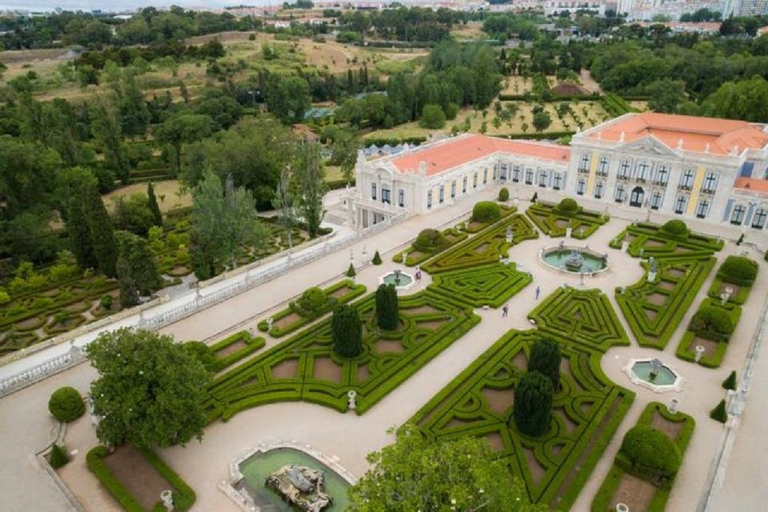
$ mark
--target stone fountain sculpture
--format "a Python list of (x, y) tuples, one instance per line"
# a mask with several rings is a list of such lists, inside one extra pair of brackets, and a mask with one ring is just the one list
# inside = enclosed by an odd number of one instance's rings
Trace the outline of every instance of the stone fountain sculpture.
[(568, 257), (565, 262), (565, 266), (567, 270), (574, 271), (580, 271), (583, 265), (583, 258), (581, 254), (577, 251), (572, 251)]
[(322, 472), (305, 466), (296, 466), (291, 464), (284, 466), (267, 477), (266, 486), (272, 488), (286, 501), (299, 510), (309, 512), (320, 512), (332, 503), (332, 497), (324, 492), (324, 477)]

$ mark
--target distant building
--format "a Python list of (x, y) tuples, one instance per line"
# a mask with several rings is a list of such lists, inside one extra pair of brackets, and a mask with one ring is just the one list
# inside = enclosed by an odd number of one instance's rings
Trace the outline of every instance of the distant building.
[(723, 19), (732, 16), (759, 16), (768, 14), (768, 0), (725, 0), (723, 8)]

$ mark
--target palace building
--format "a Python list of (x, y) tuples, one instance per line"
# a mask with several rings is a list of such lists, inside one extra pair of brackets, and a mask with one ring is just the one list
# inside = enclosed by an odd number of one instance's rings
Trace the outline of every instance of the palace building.
[(662, 114), (648, 112), (626, 114), (573, 136), (570, 147), (540, 142), (502, 139), (475, 134), (466, 134), (411, 148), (395, 155), (366, 159), (361, 152), (356, 168), (356, 192), (348, 207), (355, 227), (365, 228), (399, 214), (422, 214), (452, 203), (457, 198), (506, 182), (516, 184), (517, 189), (560, 191), (565, 196), (580, 196), (650, 213), (655, 211), (685, 218), (694, 218), (763, 230), (768, 222), (768, 126), (741, 121)]

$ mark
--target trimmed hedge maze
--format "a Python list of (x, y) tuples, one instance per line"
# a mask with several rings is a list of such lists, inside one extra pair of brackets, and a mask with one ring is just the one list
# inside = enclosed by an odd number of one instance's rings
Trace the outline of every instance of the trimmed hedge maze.
[(247, 331), (239, 331), (210, 346), (209, 350), (214, 359), (207, 366), (208, 370), (214, 372), (220, 371), (236, 363), (259, 350), (265, 346), (266, 342), (263, 337), (254, 337)]
[(437, 254), (463, 241), (469, 237), (468, 233), (457, 228), (448, 228), (441, 232), (444, 240), (444, 244), (433, 249), (428, 250), (425, 248), (417, 248), (416, 243), (407, 249), (393, 256), (394, 263), (403, 263), (409, 267), (418, 265)]
[[(423, 269), (433, 275), (442, 272), (470, 268), (485, 264), (498, 262), (500, 258), (506, 254), (509, 248), (520, 243), (525, 240), (538, 238), (539, 234), (528, 219), (522, 215), (516, 214), (503, 219), (476, 236), (442, 253), (425, 264)], [(513, 237), (512, 242), (506, 242), (506, 236), (507, 228), (511, 226), (513, 231)]]
[(538, 201), (528, 208), (525, 213), (543, 233), (551, 237), (565, 237), (568, 226), (572, 228), (572, 237), (578, 239), (585, 239), (592, 235), (598, 228), (608, 222), (610, 218), (598, 212), (581, 209), (575, 212), (565, 212), (557, 208), (557, 204)]
[(646, 271), (642, 279), (629, 287), (616, 289), (616, 299), (640, 346), (663, 349), (669, 341), (715, 263), (714, 252), (722, 249), (723, 241), (686, 231), (684, 234), (673, 235), (650, 223), (639, 223), (629, 227), (610, 243), (611, 248), (620, 248), (623, 241), (629, 242), (628, 252), (634, 257), (655, 258), (657, 271), (654, 281), (647, 281), (651, 265), (647, 260), (641, 263)]
[(343, 359), (334, 353), (329, 319), (325, 319), (288, 340), (217, 378), (211, 386), (207, 412), (211, 421), (220, 417), (225, 421), (240, 411), (267, 403), (302, 400), (327, 406), (342, 412), (348, 410), (347, 391), (354, 390), (358, 393), (356, 413), (362, 414), (480, 321), (471, 308), (454, 299), (428, 291), (400, 298), (401, 327), (395, 331), (380, 331), (376, 328), (374, 295), (369, 295), (354, 305), (363, 320), (364, 353), (355, 359)]
[[(690, 416), (680, 412), (671, 415), (666, 406), (658, 402), (651, 402), (646, 407), (638, 420), (637, 425), (649, 426), (661, 431), (672, 439), (680, 453), (682, 459), (689, 444), (695, 428), (695, 420)], [(616, 511), (614, 496), (621, 486), (626, 472), (622, 467), (626, 467), (619, 454), (593, 501), (591, 507), (591, 512), (612, 512)], [(631, 496), (637, 503), (626, 503), (630, 510), (644, 510), (648, 512), (664, 512), (671, 488), (656, 487), (653, 483), (649, 481), (646, 491), (650, 496), (636, 490)]]
[(443, 272), (434, 276), (433, 283), (427, 288), (437, 293), (454, 297), (471, 306), (477, 308), (487, 305), (495, 308), (499, 307), (533, 281), (530, 273), (517, 271), (514, 262), (507, 265), (496, 263), (477, 267), (472, 269)]
[[(727, 350), (731, 335), (719, 335), (705, 329), (695, 330), (694, 322), (691, 322), (684, 334), (677, 348), (676, 354), (678, 358), (691, 362), (695, 362), (696, 356), (696, 346), (703, 346), (705, 351), (698, 363), (704, 367), (715, 368), (720, 366)], [(699, 311), (710, 308), (723, 311), (729, 317), (733, 330), (737, 326), (743, 309), (735, 304), (727, 303), (723, 304), (708, 297), (700, 304)]]
[[(524, 482), (532, 502), (545, 503), (554, 510), (568, 510), (575, 500), (634, 399), (633, 393), (611, 383), (600, 369), (601, 350), (538, 330), (512, 331), (506, 334), (429, 402), (410, 420), (432, 438), (451, 439), (469, 435), (486, 438), (497, 453), (509, 466), (512, 472)], [(560, 342), (563, 360), (560, 378), (561, 388), (554, 397), (551, 430), (540, 438), (531, 438), (520, 433), (511, 421), (514, 387), (525, 372), (530, 348), (541, 336), (553, 337)]]
[(349, 302), (365, 293), (366, 287), (351, 280), (347, 279), (333, 285), (323, 290), (327, 297), (335, 299), (329, 302), (329, 307), (325, 308), (320, 314), (314, 317), (307, 317), (303, 316), (290, 306), (278, 312), (272, 316), (273, 320), (273, 327), (269, 329), (267, 320), (263, 320), (258, 323), (258, 329), (263, 332), (269, 331), (270, 335), (275, 338), (280, 338), (297, 330), (328, 313), (337, 305), (343, 304)]
[(608, 297), (599, 290), (579, 290), (569, 287), (561, 287), (547, 298), (527, 316), (543, 331), (589, 348), (604, 351), (613, 346), (630, 345), (630, 341), (610, 303)]

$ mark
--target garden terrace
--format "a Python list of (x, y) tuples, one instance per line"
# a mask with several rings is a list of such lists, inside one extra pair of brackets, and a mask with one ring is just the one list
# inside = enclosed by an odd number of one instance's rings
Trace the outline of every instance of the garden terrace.
[(572, 237), (578, 239), (586, 239), (591, 235), (601, 226), (608, 222), (609, 218), (598, 212), (581, 209), (573, 213), (565, 212), (557, 208), (557, 204), (538, 201), (533, 204), (526, 210), (526, 214), (543, 233), (551, 237), (565, 237), (568, 226), (572, 228)]
[[(620, 453), (611, 469), (593, 500), (591, 508), (591, 512), (615, 512), (617, 503), (624, 503), (632, 512), (663, 512), (670, 493), (672, 482), (666, 488), (658, 487), (641, 476), (636, 476), (624, 470), (629, 467), (620, 460)], [(683, 458), (695, 428), (695, 421), (691, 416), (678, 412), (673, 414), (668, 411), (665, 405), (657, 402), (651, 402), (646, 407), (638, 420), (637, 425), (649, 426), (660, 431), (669, 437), (674, 442)]]
[[(676, 354), (678, 358), (695, 363), (697, 346), (702, 346), (705, 350), (698, 364), (706, 367), (715, 368), (720, 366), (727, 350), (731, 335), (712, 332), (705, 330), (695, 330), (692, 321), (684, 334), (677, 348)], [(741, 316), (742, 308), (738, 305), (730, 303), (723, 304), (718, 300), (707, 298), (700, 304), (699, 311), (705, 308), (711, 308), (722, 311), (730, 318), (731, 326), (735, 330)]]
[(613, 346), (630, 345), (630, 342), (607, 296), (597, 289), (587, 290), (579, 290), (569, 287), (561, 287), (550, 295), (529, 314), (528, 318), (535, 322), (541, 331), (585, 346), (589, 348), (604, 351)]
[[(601, 350), (539, 330), (519, 331), (511, 330), (433, 398), (410, 420), (430, 437), (447, 440), (466, 435), (486, 438), (497, 453), (509, 466), (513, 473), (524, 482), (531, 500), (559, 510), (566, 510), (572, 505), (634, 399), (634, 394), (610, 382), (600, 368)], [(526, 370), (529, 348), (543, 336), (555, 339), (561, 346), (562, 362), (560, 378), (561, 386), (554, 396), (551, 430), (539, 438), (532, 438), (521, 434), (510, 420), (514, 398), (514, 388)]]
[(616, 288), (616, 299), (626, 319), (640, 346), (663, 349), (675, 331), (715, 263), (715, 257), (705, 259), (677, 260), (671, 262), (667, 260), (659, 260), (656, 279), (651, 282), (647, 281), (649, 266), (647, 262), (642, 263), (646, 270), (644, 277), (638, 282), (624, 289)]
[(676, 236), (663, 231), (659, 225), (648, 223), (638, 223), (629, 227), (610, 242), (610, 248), (620, 249), (623, 241), (629, 242), (628, 253), (634, 257), (653, 257), (657, 259), (663, 258), (668, 260), (681, 259), (705, 258), (722, 249), (724, 242), (721, 240), (694, 233)]
[(85, 458), (89, 469), (119, 503), (123, 509), (129, 512), (143, 512), (147, 510), (165, 510), (165, 506), (157, 499), (163, 490), (172, 490), (175, 510), (183, 512), (189, 510), (196, 502), (196, 493), (181, 478), (152, 451), (125, 445), (110, 453), (104, 446), (98, 446), (90, 450)]
[(442, 294), (459, 299), (463, 302), (477, 308), (487, 305), (497, 309), (533, 281), (530, 273), (517, 271), (516, 264), (512, 263), (508, 265), (496, 263), (465, 270), (450, 271), (437, 274), (433, 277), (433, 283), (427, 288), (437, 293)]
[(422, 263), (433, 256), (463, 241), (468, 237), (468, 233), (456, 228), (448, 228), (441, 232), (444, 242), (441, 246), (428, 250), (424, 248), (418, 248), (414, 245), (407, 249), (393, 256), (394, 263), (404, 263), (406, 266), (411, 267)]
[(514, 214), (517, 212), (517, 208), (513, 206), (499, 205), (500, 217), (495, 219), (483, 222), (475, 220), (472, 217), (464, 223), (463, 230), (471, 234), (478, 233), (502, 219)]
[[(520, 243), (525, 240), (538, 238), (539, 235), (529, 220), (522, 215), (516, 214), (504, 218), (470, 239), (442, 253), (425, 264), (422, 268), (431, 274), (474, 267), (479, 265), (498, 262), (500, 258), (506, 255), (509, 248)], [(511, 243), (506, 241), (506, 231), (511, 225), (513, 232), (513, 239)]]
[[(747, 258), (739, 256), (729, 256), (718, 270), (716, 277), (708, 292), (708, 296), (719, 301), (724, 293), (729, 293), (728, 299), (728, 303), (740, 305), (744, 304), (748, 298), (750, 294), (753, 282), (757, 275), (759, 267), (756, 262)], [(737, 263), (741, 266), (752, 267), (746, 272), (745, 276), (733, 275), (733, 271), (728, 270), (733, 268), (733, 263)]]
[(213, 372), (218, 372), (230, 366), (263, 348), (266, 343), (263, 337), (254, 337), (247, 331), (239, 331), (208, 347), (213, 359), (206, 367)]
[(353, 359), (344, 359), (334, 353), (329, 318), (310, 327), (283, 343), (235, 368), (216, 379), (210, 388), (209, 417), (212, 421), (220, 417), (225, 421), (241, 410), (273, 402), (301, 400), (320, 404), (344, 412), (348, 409), (347, 392), (353, 390), (357, 392), (357, 414), (363, 413), (407, 379), (426, 363), (467, 332), (480, 321), (471, 308), (451, 298), (427, 290), (411, 296), (401, 297), (399, 303), (401, 327), (395, 331), (381, 331), (376, 328), (374, 295), (371, 294), (354, 304), (363, 322), (363, 355)]
[(323, 291), (328, 298), (333, 300), (328, 301), (328, 306), (321, 309), (316, 316), (312, 317), (302, 316), (295, 308), (290, 306), (272, 315), (273, 324), (270, 330), (267, 320), (263, 320), (258, 323), (258, 327), (260, 331), (265, 332), (269, 331), (270, 335), (275, 338), (279, 338), (296, 331), (331, 311), (335, 306), (349, 302), (365, 293), (366, 287), (351, 280), (347, 279), (330, 286)]

